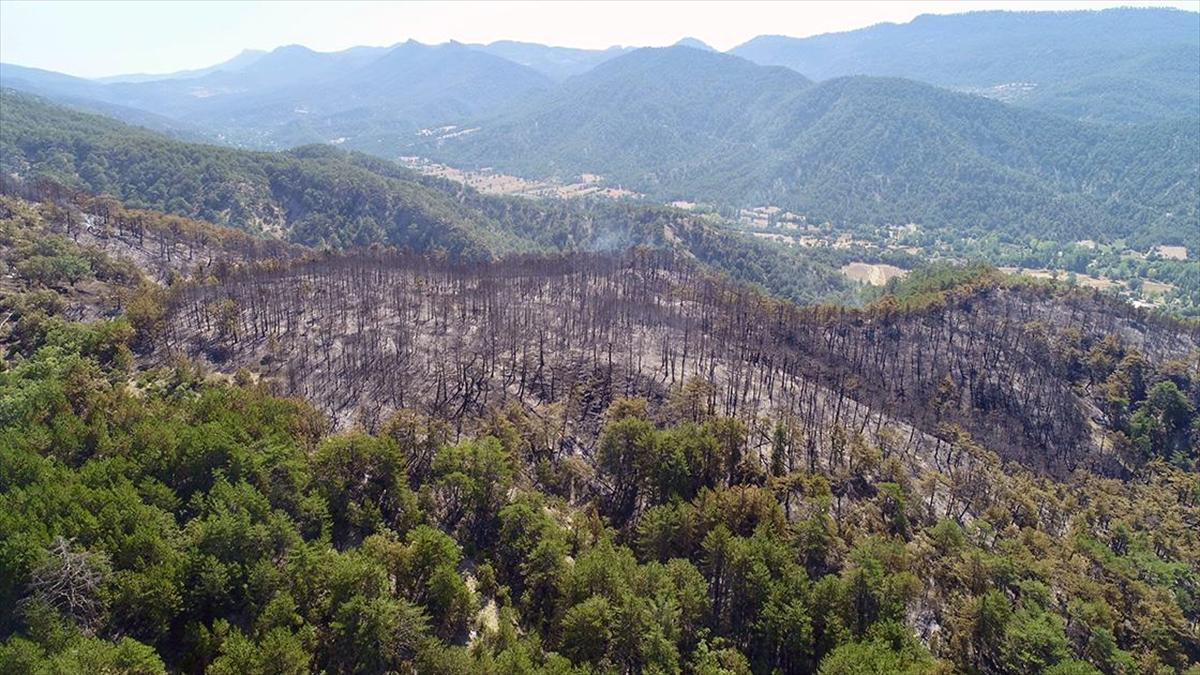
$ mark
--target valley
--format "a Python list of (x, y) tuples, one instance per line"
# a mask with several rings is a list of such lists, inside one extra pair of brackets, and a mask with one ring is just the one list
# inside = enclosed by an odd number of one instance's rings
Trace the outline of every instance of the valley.
[(19, 4), (0, 1), (0, 611), (0, 674), (344, 675), (951, 675), (1200, 675), (1200, 56), (1200, 12), (1160, 7), (1008, 11), (903, 15), (904, 5), (684, 4), (564, 4), (316, 3)]

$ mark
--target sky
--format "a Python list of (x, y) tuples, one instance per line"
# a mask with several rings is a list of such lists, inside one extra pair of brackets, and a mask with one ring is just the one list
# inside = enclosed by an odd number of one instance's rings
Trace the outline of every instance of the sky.
[(427, 43), (484, 42), (507, 39), (574, 47), (665, 46), (687, 36), (698, 38), (723, 51), (763, 33), (799, 37), (854, 29), (882, 22), (905, 22), (923, 13), (943, 14), (992, 9), (1021, 10), (1099, 9), (1117, 6), (1166, 6), (1200, 12), (1200, 0), (1157, 2), (1118, 1), (1050, 2), (995, 1), (731, 2), (219, 2), (73, 2), (0, 0), (0, 61), (87, 77), (134, 73), (162, 73), (209, 66), (231, 58), (244, 49), (268, 49), (297, 43), (319, 51), (333, 51), (359, 45), (385, 46), (412, 39)]

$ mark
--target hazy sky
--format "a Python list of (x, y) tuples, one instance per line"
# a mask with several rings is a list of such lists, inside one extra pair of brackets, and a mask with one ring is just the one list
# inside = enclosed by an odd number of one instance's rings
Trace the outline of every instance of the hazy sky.
[(508, 39), (590, 48), (615, 45), (662, 46), (692, 35), (723, 51), (759, 34), (802, 36), (858, 28), (881, 22), (905, 22), (922, 13), (951, 13), (989, 9), (1049, 10), (1056, 9), (1096, 9), (1115, 6), (1168, 6), (1200, 11), (1200, 0), (1145, 2), (894, 1), (848, 2), (317, 2), (63, 2), (0, 0), (0, 61), (91, 77), (138, 72), (158, 73), (207, 66), (230, 58), (245, 48), (266, 49), (297, 43), (324, 52), (360, 45), (388, 45), (411, 39), (434, 44), (447, 41), (480, 42)]

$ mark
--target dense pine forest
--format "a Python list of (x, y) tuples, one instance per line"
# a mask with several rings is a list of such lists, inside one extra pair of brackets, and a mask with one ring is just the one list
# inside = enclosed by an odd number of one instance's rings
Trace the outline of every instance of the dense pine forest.
[(930, 268), (863, 309), (799, 308), (736, 285), (671, 250), (515, 258), (480, 266), (380, 249), (340, 255), (267, 242), (226, 228), (43, 186), (42, 203), (11, 196), (0, 202), (4, 369), (0, 381), (0, 665), (3, 672), (835, 673), (1193, 673), (1200, 654), (1199, 382), (1196, 327), (1077, 290), (1012, 281), (985, 266)]

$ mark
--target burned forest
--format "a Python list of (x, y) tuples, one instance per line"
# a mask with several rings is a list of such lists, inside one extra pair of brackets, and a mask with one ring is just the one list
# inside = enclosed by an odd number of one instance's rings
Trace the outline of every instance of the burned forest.
[[(1093, 294), (1068, 294), (1033, 285), (1007, 284), (988, 274), (915, 308), (885, 301), (864, 309), (800, 308), (723, 281), (670, 252), (639, 251), (620, 256), (584, 255), (515, 258), (496, 263), (466, 265), (391, 254), (325, 256), (289, 264), (247, 267), (218, 281), (182, 287), (171, 301), (163, 349), (203, 358), (222, 370), (250, 369), (290, 394), (313, 401), (343, 428), (359, 423), (372, 430), (397, 409), (412, 408), (452, 423), (459, 432), (508, 402), (533, 409), (561, 402), (570, 415), (562, 422), (583, 438), (594, 438), (602, 412), (617, 397), (645, 397), (664, 406), (673, 398), (692, 396), (703, 414), (739, 418), (753, 428), (768, 430), (781, 420), (796, 427), (805, 442), (792, 463), (805, 462), (810, 470), (835, 460), (834, 429), (888, 443), (894, 452), (919, 455), (940, 466), (955, 461), (953, 428), (983, 440), (1003, 458), (1063, 476), (1082, 466), (1108, 473), (1120, 471), (1104, 411), (1088, 390), (1108, 376), (1079, 362), (1104, 349), (1117, 361), (1134, 354), (1155, 364), (1194, 358), (1196, 331), (1181, 324), (1122, 308)], [(760, 449), (770, 444), (766, 431), (757, 435)]]
[[(761, 36), (720, 53), (702, 32), (667, 46), (594, 49), (513, 41), (422, 43), (408, 33), (444, 20), (479, 40), (517, 16), (609, 40), (680, 9), (662, 31), (683, 31), (730, 10), (726, 33), (768, 16), (773, 33), (815, 9), (810, 3), (686, 4), (585, 3), (560, 13), (540, 2), (478, 12), (431, 3), (161, 3), (161, 8), (0, 1), (0, 94), (0, 675), (1025, 675), (1200, 675), (1200, 59), (1200, 13), (1164, 8), (942, 15), (810, 37)], [(293, 44), (174, 74), (145, 74), (243, 40), (276, 45), (313, 19), (334, 44), (370, 28), (375, 42), (328, 53)], [(129, 32), (155, 28), (154, 60), (125, 75), (81, 78), (40, 66), (91, 72), (142, 50)], [(10, 62), (35, 47), (46, 62)]]

